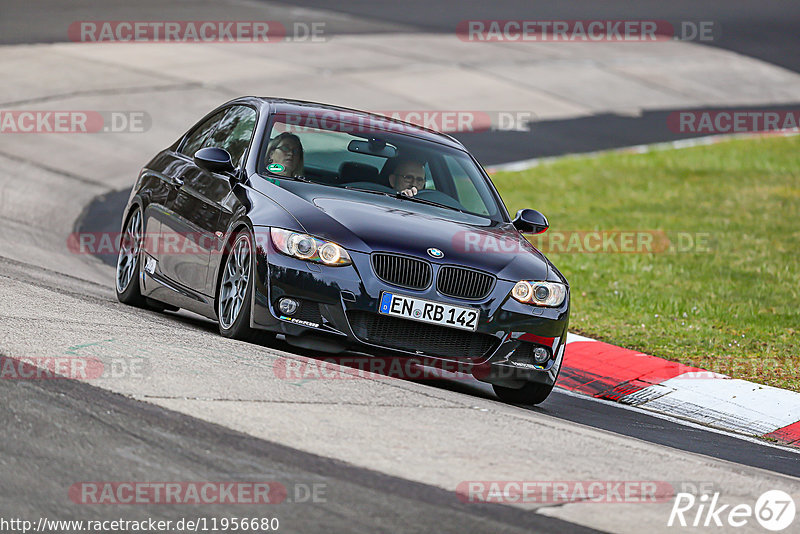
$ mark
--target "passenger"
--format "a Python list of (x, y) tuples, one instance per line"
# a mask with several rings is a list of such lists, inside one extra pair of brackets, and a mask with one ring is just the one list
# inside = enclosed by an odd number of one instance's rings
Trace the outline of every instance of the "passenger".
[(270, 170), (273, 174), (290, 177), (298, 177), (303, 175), (304, 169), (304, 154), (302, 145), (297, 135), (287, 132), (283, 132), (274, 138), (268, 143), (266, 155), (267, 165), (274, 164), (280, 164), (284, 169), (276, 171)]
[(399, 193), (406, 196), (413, 197), (421, 190), (425, 188), (426, 181), (424, 163), (414, 159), (398, 157), (388, 160), (386, 164), (390, 169), (388, 177), (390, 186)]

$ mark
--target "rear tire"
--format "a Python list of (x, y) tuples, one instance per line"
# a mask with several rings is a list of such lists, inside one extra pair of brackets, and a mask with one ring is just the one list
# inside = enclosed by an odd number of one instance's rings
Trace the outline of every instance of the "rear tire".
[(137, 307), (150, 309), (158, 312), (169, 311), (177, 311), (181, 308), (142, 296), (140, 284), (141, 270), (141, 247), (143, 240), (143, 231), (142, 210), (137, 206), (129, 215), (121, 240), (117, 263), (115, 288), (117, 297), (120, 302)]
[(526, 382), (522, 388), (516, 389), (495, 385), (492, 386), (496, 395), (503, 401), (507, 403), (513, 404), (534, 405), (542, 403), (550, 394), (554, 386), (533, 382)]
[(120, 242), (115, 279), (116, 294), (119, 301), (132, 306), (143, 307), (147, 304), (140, 291), (141, 248), (143, 237), (142, 210), (137, 206), (129, 215)]

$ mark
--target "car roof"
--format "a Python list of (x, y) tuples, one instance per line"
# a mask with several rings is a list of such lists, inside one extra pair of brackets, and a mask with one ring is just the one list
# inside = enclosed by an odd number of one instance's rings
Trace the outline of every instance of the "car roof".
[(291, 114), (293, 113), (304, 114), (315, 111), (321, 114), (328, 112), (346, 113), (356, 120), (364, 120), (374, 127), (396, 133), (398, 125), (402, 126), (402, 133), (408, 135), (448, 146), (454, 148), (467, 151), (463, 144), (449, 135), (414, 124), (378, 114), (344, 107), (306, 101), (272, 97), (260, 97), (248, 96), (235, 99), (228, 103), (258, 103), (264, 106), (269, 106), (272, 112)]

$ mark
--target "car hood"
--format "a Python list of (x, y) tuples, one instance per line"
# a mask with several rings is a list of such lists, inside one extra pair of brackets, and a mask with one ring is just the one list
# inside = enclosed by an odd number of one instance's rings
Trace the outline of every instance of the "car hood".
[[(502, 279), (517, 281), (522, 279), (547, 280), (551, 273), (548, 260), (509, 223), (493, 221), (487, 218), (385, 196), (305, 183), (284, 181), (281, 187), (271, 191), (271, 196), (292, 214), (307, 233), (336, 242), (350, 250), (366, 253), (379, 251), (402, 254), (423, 258), (434, 263), (460, 265), (492, 273)], [(442, 258), (432, 257), (427, 251), (433, 248), (443, 252)], [(267, 221), (252, 221), (256, 224), (268, 225)]]

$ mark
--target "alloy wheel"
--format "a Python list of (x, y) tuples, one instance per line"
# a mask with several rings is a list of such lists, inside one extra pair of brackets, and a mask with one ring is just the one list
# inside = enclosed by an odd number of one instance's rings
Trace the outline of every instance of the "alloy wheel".
[(138, 208), (130, 218), (123, 234), (117, 261), (116, 278), (117, 289), (119, 293), (123, 293), (127, 289), (133, 278), (137, 273), (138, 260), (142, 239), (142, 225), (141, 212)]
[(220, 289), (218, 314), (221, 326), (225, 329), (230, 329), (238, 317), (245, 298), (250, 276), (251, 264), (251, 251), (250, 242), (246, 235), (241, 235), (236, 241), (230, 254), (228, 255), (222, 277)]

